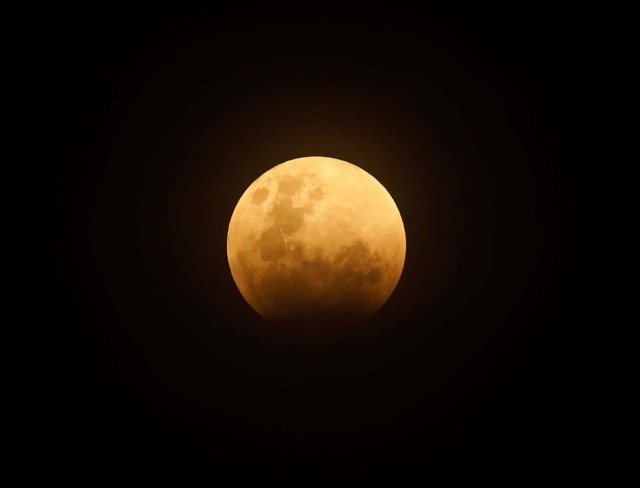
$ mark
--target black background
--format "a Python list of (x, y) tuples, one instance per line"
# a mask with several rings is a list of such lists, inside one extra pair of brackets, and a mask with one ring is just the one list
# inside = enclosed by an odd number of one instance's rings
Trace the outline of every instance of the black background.
[[(430, 17), (418, 10), (318, 9), (91, 10), (62, 13), (51, 40), (56, 106), (62, 115), (62, 165), (55, 181), (62, 257), (61, 317), (65, 324), (64, 372), (57, 394), (67, 453), (85, 467), (114, 469), (139, 463), (206, 463), (218, 470), (230, 469), (317, 472), (321, 470), (422, 470), (442, 459), (483, 459), (489, 466), (524, 463), (539, 468), (563, 463), (575, 437), (573, 358), (570, 345), (582, 284), (576, 207), (577, 174), (574, 155), (580, 32), (569, 21), (549, 15), (516, 14), (480, 19)], [(226, 231), (233, 208), (248, 184), (280, 161), (320, 154), (352, 162), (375, 176), (394, 197), (406, 225), (407, 255), (403, 275), (391, 299), (363, 330), (348, 332), (328, 343), (292, 335), (262, 320), (242, 299), (230, 275), (226, 255)]]

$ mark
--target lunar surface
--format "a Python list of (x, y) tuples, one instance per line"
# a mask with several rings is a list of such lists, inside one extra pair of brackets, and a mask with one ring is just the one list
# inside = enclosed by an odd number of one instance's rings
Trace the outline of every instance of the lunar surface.
[(358, 167), (345, 161), (323, 157), (305, 157), (279, 164), (254, 181), (241, 197), (232, 215), (228, 230), (227, 251), (232, 276), (243, 297), (264, 318), (277, 323), (331, 327), (343, 323), (357, 323), (373, 314), (385, 303), (398, 283), (404, 265), (406, 246), (404, 227), (398, 208), (389, 193), (374, 177)]

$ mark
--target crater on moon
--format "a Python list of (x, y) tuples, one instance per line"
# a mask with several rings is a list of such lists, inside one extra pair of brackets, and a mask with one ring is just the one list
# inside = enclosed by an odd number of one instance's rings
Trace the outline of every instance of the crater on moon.
[(404, 229), (399, 212), (391, 197), (381, 184), (365, 171), (344, 161), (320, 157), (295, 159), (274, 167), (259, 178), (249, 187), (236, 206), (230, 222), (227, 246), (230, 268), (239, 290), (252, 307), (267, 319), (277, 322), (330, 327), (340, 323), (358, 321), (374, 313), (388, 298), (397, 284), (403, 267), (406, 247)]

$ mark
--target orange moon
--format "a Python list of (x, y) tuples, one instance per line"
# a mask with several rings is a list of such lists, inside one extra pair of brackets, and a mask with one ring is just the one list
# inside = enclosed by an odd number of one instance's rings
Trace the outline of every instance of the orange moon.
[(351, 163), (327, 157), (305, 157), (284, 162), (267, 171), (251, 184), (240, 198), (231, 217), (227, 239), (227, 254), (232, 276), (242, 296), (263, 317), (273, 322), (327, 328), (343, 323), (356, 323), (374, 314), (388, 299), (399, 281), (405, 261), (406, 240), (403, 222), (397, 206), (389, 193), (373, 176)]

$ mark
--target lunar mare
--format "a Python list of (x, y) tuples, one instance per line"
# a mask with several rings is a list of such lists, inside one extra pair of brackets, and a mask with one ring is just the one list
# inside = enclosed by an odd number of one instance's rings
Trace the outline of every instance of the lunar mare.
[(375, 313), (388, 299), (398, 282), (404, 265), (406, 246), (404, 227), (398, 208), (386, 189), (372, 176), (355, 165), (337, 159), (322, 157), (307, 157), (284, 162), (266, 172), (250, 185), (239, 200), (230, 220), (227, 242), (227, 254), (232, 275), (241, 294), (256, 311), (268, 320), (279, 323), (331, 325), (344, 322), (357, 322)]

